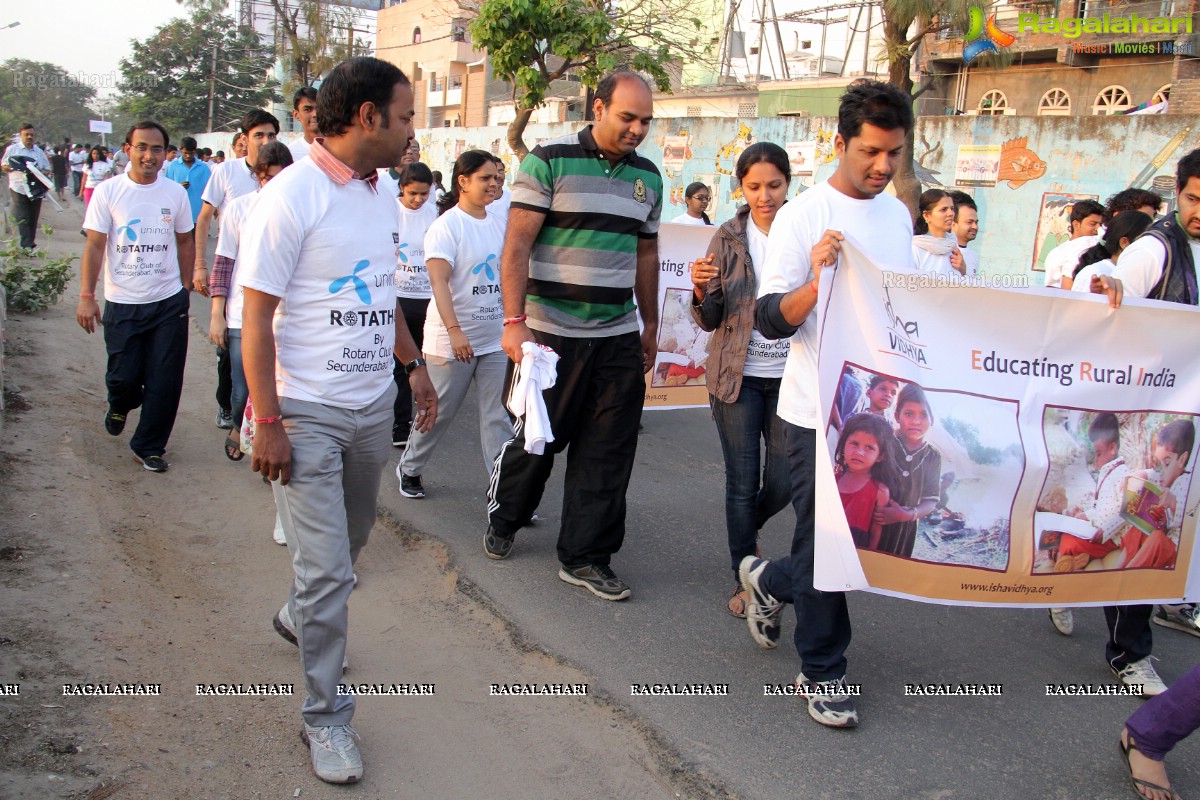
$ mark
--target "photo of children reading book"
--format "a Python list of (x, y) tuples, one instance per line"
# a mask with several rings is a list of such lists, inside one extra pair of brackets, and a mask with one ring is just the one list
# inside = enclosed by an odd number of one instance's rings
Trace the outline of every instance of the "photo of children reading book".
[(1008, 565), (1011, 507), (1025, 462), (1016, 423), (1016, 403), (957, 392), (933, 390), (852, 364), (845, 364), (836, 398), (853, 402), (835, 402), (825, 435), (833, 458), (840, 498), (856, 547), (892, 556), (940, 564), (973, 566), (1002, 572)]
[(1043, 418), (1050, 468), (1037, 510), (1081, 521), (1085, 525), (1054, 525), (1055, 517), (1039, 514), (1042, 530), (1038, 530), (1033, 573), (1100, 571), (1122, 569), (1173, 569), (1178, 553), (1190, 481), (1188, 467), (1195, 445), (1195, 424), (1191, 416), (1154, 412), (1119, 413), (1048, 407)]

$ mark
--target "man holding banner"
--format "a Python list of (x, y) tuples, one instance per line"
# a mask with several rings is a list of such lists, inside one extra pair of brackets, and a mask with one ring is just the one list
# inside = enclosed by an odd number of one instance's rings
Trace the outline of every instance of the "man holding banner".
[[(790, 556), (773, 562), (749, 556), (740, 565), (739, 578), (751, 597), (746, 618), (755, 641), (767, 648), (776, 647), (783, 602), (795, 604), (797, 621), (794, 639), (804, 669), (796, 678), (796, 692), (807, 699), (809, 714), (822, 725), (853, 728), (859, 721), (853, 698), (857, 691), (845, 683), (846, 651), (852, 635), (845, 593), (817, 591), (813, 586), (816, 430), (821, 424), (817, 388), (818, 319), (815, 313), (821, 269), (836, 265), (842, 241), (851, 240), (875, 263), (887, 271), (912, 272), (911, 255), (912, 219), (904, 204), (884, 191), (897, 169), (914, 122), (910, 97), (882, 82), (859, 80), (850, 85), (840, 103), (838, 129), (834, 144), (839, 163), (835, 174), (784, 206), (777, 215), (769, 240), (757, 307), (757, 327), (768, 338), (792, 337), (777, 412), (784, 421), (796, 523)], [(915, 510), (890, 505), (882, 511), (885, 523), (915, 519)]]

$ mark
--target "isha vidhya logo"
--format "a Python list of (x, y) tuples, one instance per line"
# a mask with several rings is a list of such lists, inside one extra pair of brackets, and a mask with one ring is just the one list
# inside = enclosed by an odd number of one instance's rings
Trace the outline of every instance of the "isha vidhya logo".
[(985, 22), (983, 10), (978, 7), (971, 7), (969, 11), (969, 25), (967, 33), (964, 38), (963, 55), (964, 62), (969, 64), (976, 58), (986, 52), (998, 53), (1000, 48), (1011, 46), (1015, 41), (1015, 37), (999, 28), (994, 14)]

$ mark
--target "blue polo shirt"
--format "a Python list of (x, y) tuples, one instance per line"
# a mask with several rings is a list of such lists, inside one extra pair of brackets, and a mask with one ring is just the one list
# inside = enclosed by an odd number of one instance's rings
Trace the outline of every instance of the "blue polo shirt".
[(211, 170), (208, 164), (202, 161), (197, 157), (190, 166), (184, 163), (181, 156), (169, 164), (165, 171), (166, 177), (180, 184), (188, 182), (187, 193), (192, 212), (194, 224), (202, 207), (201, 197), (211, 175)]

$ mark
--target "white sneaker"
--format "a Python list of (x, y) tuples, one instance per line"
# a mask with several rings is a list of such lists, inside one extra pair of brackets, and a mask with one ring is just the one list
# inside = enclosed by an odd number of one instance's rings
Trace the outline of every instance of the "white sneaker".
[(1121, 681), (1126, 686), (1140, 686), (1142, 697), (1152, 697), (1164, 693), (1168, 688), (1157, 673), (1151, 662), (1151, 655), (1132, 663), (1120, 670), (1110, 667), (1112, 671)]
[(360, 752), (354, 740), (359, 737), (349, 725), (314, 727), (305, 723), (302, 728), (301, 738), (304, 743), (309, 746), (313, 773), (323, 781), (339, 784), (357, 783), (363, 775), (363, 766)]
[(1200, 606), (1193, 604), (1183, 604), (1181, 605), (1162, 605), (1155, 608), (1152, 618), (1153, 622), (1159, 625), (1188, 633), (1194, 636), (1200, 636)]
[[(286, 603), (273, 618), (273, 627), (280, 636), (294, 645), (298, 646), (298, 638), (295, 624), (290, 609), (290, 603)], [(349, 671), (348, 652), (344, 652), (342, 671), (343, 675)]]
[(1048, 610), (1051, 621), (1057, 631), (1064, 636), (1071, 636), (1073, 632), (1073, 613), (1071, 609), (1067, 608), (1050, 608)]
[(286, 539), (280, 516), (276, 514), (273, 533), (273, 539), (276, 544), (283, 546), (287, 545)]
[(859, 720), (853, 697), (847, 689), (844, 676), (835, 680), (822, 682), (812, 682), (801, 672), (797, 677), (795, 684), (797, 695), (806, 698), (809, 714), (816, 721), (829, 727), (840, 728), (848, 728), (857, 727)]

